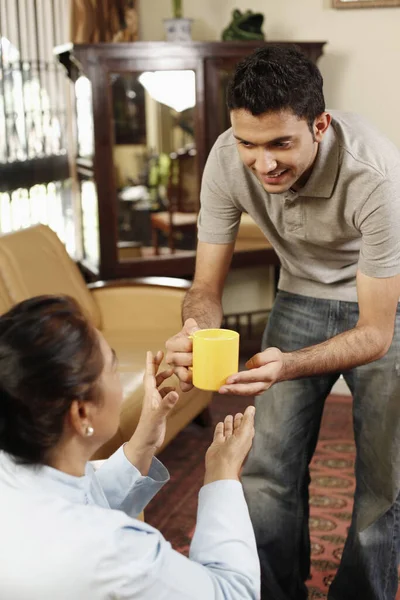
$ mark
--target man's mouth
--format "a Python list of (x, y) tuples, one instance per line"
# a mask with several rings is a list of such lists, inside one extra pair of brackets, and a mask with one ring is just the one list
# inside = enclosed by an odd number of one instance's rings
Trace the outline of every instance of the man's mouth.
[(262, 176), (262, 181), (265, 183), (279, 183), (282, 178), (283, 180), (283, 178), (288, 171), (288, 169), (281, 169), (281, 170), (271, 173)]
[(268, 174), (267, 178), (268, 177), (273, 177), (273, 178), (281, 176), (286, 170), (282, 170), (280, 171), (272, 174)]

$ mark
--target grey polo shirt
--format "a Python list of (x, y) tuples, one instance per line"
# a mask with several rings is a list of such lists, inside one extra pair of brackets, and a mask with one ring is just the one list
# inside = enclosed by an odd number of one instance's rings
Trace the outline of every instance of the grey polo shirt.
[(378, 278), (390, 277), (400, 273), (400, 153), (394, 145), (359, 115), (329, 110), (333, 120), (319, 147), (312, 173), (304, 188), (297, 192), (289, 191), (282, 194), (268, 194), (253, 173), (241, 161), (231, 128), (221, 135), (210, 152), (203, 175), (198, 233), (199, 241), (215, 244), (226, 244), (235, 240), (242, 212), (249, 213), (273, 246), (281, 261), (279, 289), (312, 297), (356, 301), (356, 268), (366, 275)]

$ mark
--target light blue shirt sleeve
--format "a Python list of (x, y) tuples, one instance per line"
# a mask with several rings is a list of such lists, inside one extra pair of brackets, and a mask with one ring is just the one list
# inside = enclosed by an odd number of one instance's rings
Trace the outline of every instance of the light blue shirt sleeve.
[(237, 481), (224, 480), (209, 484), (200, 490), (197, 526), (190, 551), (190, 560), (173, 550), (160, 533), (144, 523), (119, 529), (115, 542), (117, 550), (111, 579), (115, 582), (115, 595), (121, 600), (137, 598), (143, 600), (260, 600), (260, 571), (255, 539), (241, 484)]
[(157, 458), (153, 458), (149, 472), (147, 476), (142, 476), (136, 467), (127, 459), (123, 450), (123, 445), (116, 452), (107, 459), (95, 473), (95, 476), (111, 508), (124, 511), (128, 516), (135, 517), (140, 514), (150, 501), (169, 479), (169, 474), (167, 470), (164, 466)]

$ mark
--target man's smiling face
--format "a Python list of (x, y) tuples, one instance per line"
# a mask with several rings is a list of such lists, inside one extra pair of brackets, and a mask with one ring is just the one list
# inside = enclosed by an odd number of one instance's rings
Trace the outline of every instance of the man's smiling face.
[(243, 109), (233, 109), (230, 114), (234, 137), (236, 138), (240, 156), (244, 164), (253, 172), (267, 192), (273, 194), (280, 194), (292, 188), (299, 189), (303, 187), (311, 173), (318, 149), (318, 145), (330, 123), (330, 117), (325, 112), (317, 118), (313, 124), (314, 136), (311, 132), (307, 120), (296, 116), (289, 110), (270, 112), (255, 116)]

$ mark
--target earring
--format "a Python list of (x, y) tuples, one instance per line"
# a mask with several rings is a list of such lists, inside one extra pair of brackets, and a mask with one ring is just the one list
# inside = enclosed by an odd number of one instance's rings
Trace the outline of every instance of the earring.
[(94, 430), (92, 426), (88, 425), (86, 428), (85, 435), (89, 437), (93, 435), (94, 434)]

